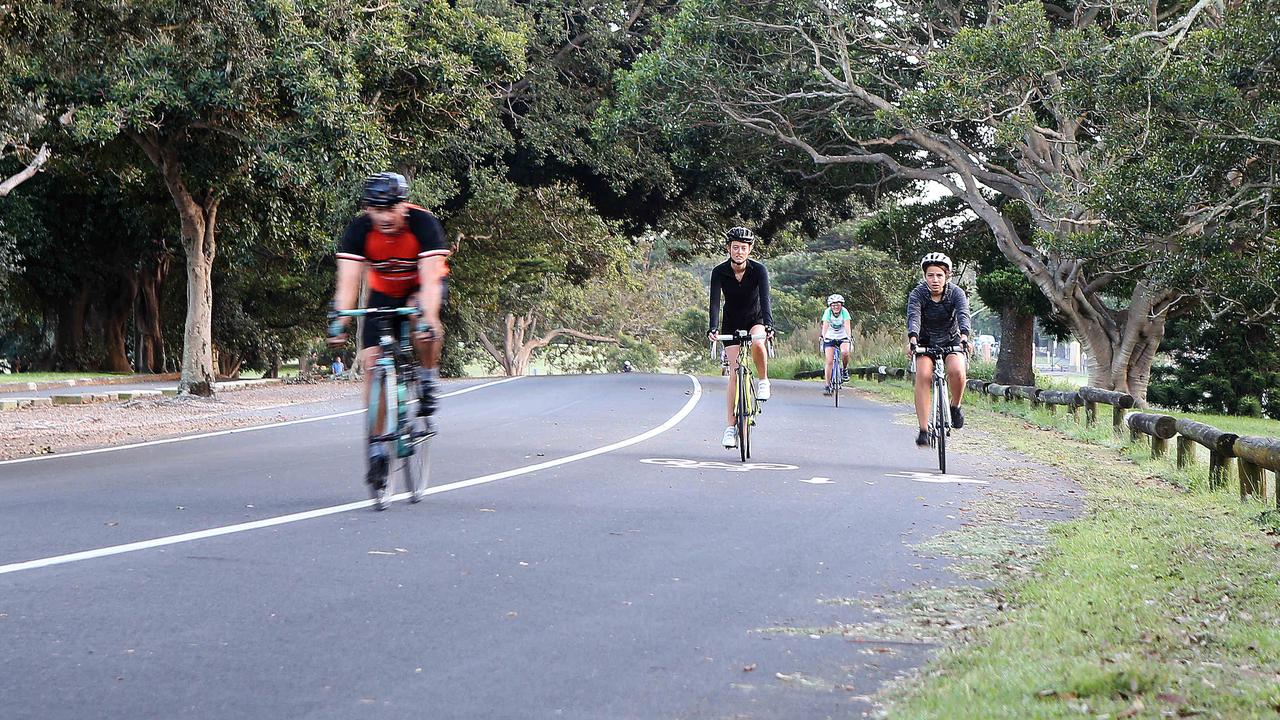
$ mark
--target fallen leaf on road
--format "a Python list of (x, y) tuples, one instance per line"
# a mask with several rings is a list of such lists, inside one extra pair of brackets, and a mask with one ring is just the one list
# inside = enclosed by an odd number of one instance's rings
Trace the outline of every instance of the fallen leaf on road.
[(743, 667), (743, 672), (750, 672), (754, 671), (757, 667), (757, 663), (752, 663)]
[(376, 550), (372, 550), (367, 552), (367, 554), (372, 555), (394, 556), (397, 553), (386, 551)]
[(506, 613), (505, 617), (509, 619), (513, 619), (518, 617), (518, 613), (515, 611), (511, 611)]
[(496, 510), (489, 508), (482, 508), (481, 507), (480, 512), (496, 512)]

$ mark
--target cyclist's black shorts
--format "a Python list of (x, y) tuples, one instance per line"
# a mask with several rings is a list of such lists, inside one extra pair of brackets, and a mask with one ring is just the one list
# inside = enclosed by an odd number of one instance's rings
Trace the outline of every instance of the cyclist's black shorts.
[(722, 335), (729, 335), (734, 334), (737, 330), (750, 331), (755, 325), (765, 325), (762, 317), (746, 318), (733, 318), (726, 316), (723, 319), (719, 332)]
[[(386, 309), (417, 305), (416, 290), (403, 297), (396, 297), (371, 290), (366, 308)], [(372, 319), (366, 319), (361, 336), (361, 348), (375, 347), (378, 345), (380, 324), (378, 320)], [(392, 334), (398, 341), (402, 319), (398, 318), (392, 322)], [(447, 298), (448, 292), (447, 281), (442, 280), (441, 299), (442, 308)], [(421, 318), (411, 318), (411, 322), (417, 323)]]

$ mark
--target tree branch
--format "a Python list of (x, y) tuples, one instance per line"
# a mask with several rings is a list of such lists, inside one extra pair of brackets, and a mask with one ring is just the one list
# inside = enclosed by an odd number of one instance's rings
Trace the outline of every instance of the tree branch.
[(51, 156), (51, 152), (46, 144), (42, 144), (34, 159), (23, 170), (0, 183), (0, 197), (5, 197), (15, 188), (35, 175)]

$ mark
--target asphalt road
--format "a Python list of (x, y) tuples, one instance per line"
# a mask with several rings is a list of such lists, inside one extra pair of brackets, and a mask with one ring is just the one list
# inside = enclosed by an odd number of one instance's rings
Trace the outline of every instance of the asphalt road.
[[(81, 718), (856, 718), (871, 707), (861, 696), (925, 659), (929, 646), (902, 644), (893, 655), (869, 656), (843, 637), (762, 632), (765, 628), (827, 626), (867, 619), (859, 605), (821, 604), (821, 598), (870, 596), (916, 585), (954, 583), (943, 562), (921, 559), (905, 543), (954, 526), (944, 502), (970, 500), (984, 490), (979, 484), (920, 482), (900, 474), (935, 470), (933, 455), (914, 449), (911, 429), (891, 422), (903, 410), (844, 397), (838, 410), (812, 384), (777, 382), (754, 438), (751, 470), (721, 446), (724, 380), (679, 375), (544, 376), (482, 387), (443, 400), (433, 458), (435, 492), (418, 506), (400, 502), (380, 514), (364, 504), (362, 416), (352, 412), (272, 428), (106, 452), (0, 464), (0, 717), (6, 720)], [(836, 690), (798, 687), (775, 676), (799, 672), (845, 686)], [(957, 453), (950, 471), (1002, 486)]]

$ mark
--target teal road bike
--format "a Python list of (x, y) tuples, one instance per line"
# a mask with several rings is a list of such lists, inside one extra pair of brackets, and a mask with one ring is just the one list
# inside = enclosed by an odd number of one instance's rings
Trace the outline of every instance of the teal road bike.
[[(434, 435), (426, 419), (411, 411), (409, 406), (420, 398), (418, 363), (414, 355), (411, 342), (411, 325), (422, 313), (414, 306), (386, 309), (358, 309), (331, 313), (333, 317), (365, 318), (366, 322), (378, 322), (379, 354), (371, 367), (367, 368), (369, 393), (366, 418), (367, 438), (370, 448), (381, 445), (385, 457), (389, 459), (387, 474), (379, 483), (371, 483), (369, 489), (377, 510), (385, 510), (392, 501), (394, 478), (400, 477), (410, 502), (417, 503), (424, 497), (430, 480), (430, 441)], [(400, 324), (399, 340), (392, 330), (396, 321)]]

